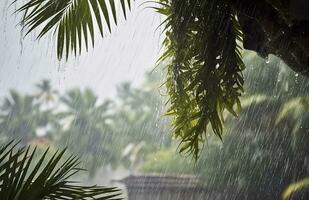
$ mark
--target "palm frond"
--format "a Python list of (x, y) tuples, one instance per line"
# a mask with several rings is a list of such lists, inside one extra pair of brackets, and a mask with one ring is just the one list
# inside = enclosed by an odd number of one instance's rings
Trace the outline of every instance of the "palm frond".
[(41, 29), (37, 37), (40, 38), (53, 30), (57, 37), (57, 55), (60, 60), (64, 54), (68, 59), (68, 55), (73, 52), (75, 55), (83, 49), (83, 44), (88, 51), (88, 43), (90, 39), (93, 47), (94, 46), (95, 30), (96, 29), (95, 24), (96, 24), (103, 38), (104, 28), (105, 24), (110, 32), (112, 23), (111, 20), (112, 18), (117, 25), (117, 20), (116, 5), (120, 2), (122, 10), (126, 18), (126, 10), (131, 8), (131, 0), (118, 0), (118, 3), (113, 0), (88, 0), (29, 0), (16, 11), (24, 14), (21, 23), (22, 27), (27, 29), (26, 35), (36, 29)]
[(118, 189), (114, 187), (88, 186), (82, 186), (78, 185), (74, 182), (67, 180), (82, 169), (78, 169), (79, 159), (75, 156), (70, 156), (63, 161), (63, 157), (66, 150), (58, 151), (48, 160), (46, 156), (49, 150), (48, 148), (36, 163), (33, 158), (36, 156), (36, 147), (32, 151), (30, 147), (17, 147), (18, 143), (12, 141), (0, 148), (0, 193), (1, 199), (12, 200), (18, 200), (25, 199), (29, 200), (50, 199), (105, 199), (103, 200), (119, 199), (120, 193)]
[(174, 136), (180, 140), (182, 144), (180, 150), (191, 153), (197, 158), (199, 154), (201, 147), (205, 139), (207, 126), (210, 124), (214, 133), (221, 138), (223, 130), (223, 112), (226, 110), (236, 116), (237, 112), (240, 108), (240, 102), (239, 98), (243, 90), (243, 77), (242, 72), (244, 65), (241, 59), (239, 42), (241, 44), (242, 36), (235, 12), (230, 2), (225, 0), (191, 0), (187, 1), (167, 0), (161, 0), (158, 12), (166, 15), (166, 38), (163, 43), (167, 49), (160, 59), (171, 61), (167, 68), (167, 79), (166, 84), (169, 96), (170, 109), (167, 114), (174, 116)]

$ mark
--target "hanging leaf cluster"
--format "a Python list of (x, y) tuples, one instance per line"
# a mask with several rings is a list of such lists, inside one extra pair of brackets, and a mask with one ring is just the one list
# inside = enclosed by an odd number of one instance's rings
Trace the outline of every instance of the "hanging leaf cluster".
[(228, 0), (160, 0), (160, 6), (156, 8), (157, 12), (166, 15), (165, 26), (166, 37), (164, 43), (166, 50), (160, 59), (168, 61), (166, 86), (168, 91), (170, 108), (167, 114), (173, 116), (174, 136), (181, 141), (180, 152), (187, 152), (193, 154), (196, 159), (204, 142), (208, 125), (211, 125), (213, 131), (217, 136), (221, 137), (223, 130), (223, 112), (226, 110), (236, 116), (240, 106), (240, 102), (239, 98), (243, 91), (243, 77), (242, 72), (244, 65), (241, 59), (240, 46), (242, 36), (235, 11)]

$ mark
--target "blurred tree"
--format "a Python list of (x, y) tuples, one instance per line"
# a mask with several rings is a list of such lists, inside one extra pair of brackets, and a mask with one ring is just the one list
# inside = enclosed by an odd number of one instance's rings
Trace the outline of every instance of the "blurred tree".
[(110, 110), (111, 106), (111, 101), (99, 102), (97, 97), (91, 89), (86, 89), (82, 91), (78, 89), (73, 89), (67, 92), (60, 99), (68, 109), (57, 114), (58, 119), (62, 121), (63, 129), (60, 134), (59, 142), (64, 145), (68, 145), (70, 151), (74, 152), (82, 157), (83, 164), (91, 167), (89, 167), (90, 176), (93, 177), (96, 169), (104, 164), (111, 163), (113, 164), (117, 155), (117, 149), (112, 142), (114, 136), (109, 121), (111, 118)]
[[(170, 143), (170, 139), (166, 133), (169, 131), (168, 119), (160, 117), (164, 114), (164, 105), (165, 100), (158, 93), (152, 90), (160, 86), (160, 74), (153, 72), (146, 75), (144, 83), (138, 87), (134, 87), (129, 83), (124, 83), (119, 86), (117, 92), (117, 97), (114, 102), (107, 100), (101, 101), (97, 95), (90, 89), (81, 90), (77, 89), (70, 90), (61, 95), (51, 87), (50, 81), (44, 80), (35, 86), (40, 90), (39, 94), (31, 95), (22, 95), (16, 92), (12, 91), (11, 97), (6, 97), (2, 105), (1, 118), (2, 135), (8, 138), (25, 137), (25, 143), (30, 142), (40, 146), (50, 145), (58, 147), (69, 146), (69, 150), (73, 153), (78, 154), (82, 157), (83, 164), (90, 168), (90, 175), (93, 176), (99, 167), (110, 164), (115, 166), (121, 163), (133, 171), (137, 170), (147, 154), (160, 146), (168, 146)], [(36, 136), (40, 137), (33, 140)]]
[[(161, 75), (157, 72), (153, 72), (146, 74), (144, 83), (138, 87), (134, 87), (129, 83), (122, 83), (117, 89), (118, 104), (114, 119), (114, 128), (122, 141), (124, 149), (128, 149), (129, 153), (124, 153), (123, 157), (125, 166), (129, 166), (133, 164), (130, 160), (131, 156), (135, 157), (137, 156), (140, 163), (147, 154), (160, 146), (168, 146), (171, 140), (168, 136), (169, 128), (169, 122), (167, 118), (161, 118), (164, 114), (164, 98), (160, 96), (159, 91), (154, 89), (159, 88)], [(140, 146), (141, 144), (145, 144), (140, 148), (144, 149), (137, 155), (134, 155), (134, 149)], [(132, 171), (136, 170), (137, 166), (132, 169)], [(133, 151), (129, 150), (131, 145)]]
[(40, 112), (39, 108), (39, 104), (35, 103), (35, 100), (33, 96), (25, 95), (24, 96), (13, 90), (10, 91), (10, 96), (5, 98), (2, 104), (1, 108), (0, 121), (1, 133), (5, 135), (10, 139), (15, 138), (21, 138), (23, 144), (26, 144), (36, 137), (36, 129), (39, 127), (44, 127), (48, 122), (48, 118), (49, 114), (48, 111)]
[(159, 144), (164, 144), (169, 143), (170, 139), (166, 135), (168, 128), (168, 119), (161, 119), (164, 114), (164, 100), (160, 97), (159, 92), (153, 92), (153, 89), (157, 86), (159, 82), (155, 83), (151, 82), (147, 79), (142, 87), (135, 88), (129, 83), (124, 83), (119, 86), (117, 90), (118, 97), (119, 101), (119, 106), (118, 110), (116, 114), (116, 120), (117, 127), (121, 128), (123, 133), (123, 131), (129, 133), (124, 135), (124, 137), (128, 136), (129, 139), (128, 142), (137, 142), (144, 141), (148, 143)]
[(39, 89), (39, 92), (37, 96), (40, 101), (42, 101), (43, 104), (49, 105), (49, 103), (54, 102), (56, 100), (56, 96), (58, 93), (57, 91), (53, 89), (51, 85), (50, 80), (43, 79), (39, 84), (38, 82), (35, 86)]
[(194, 161), (188, 157), (182, 156), (184, 155), (177, 154), (176, 148), (172, 147), (168, 148), (162, 148), (159, 150), (155, 152), (151, 153), (147, 155), (145, 163), (143, 165), (140, 170), (141, 171), (145, 173), (158, 173), (170, 175), (191, 174), (195, 172), (194, 163)]

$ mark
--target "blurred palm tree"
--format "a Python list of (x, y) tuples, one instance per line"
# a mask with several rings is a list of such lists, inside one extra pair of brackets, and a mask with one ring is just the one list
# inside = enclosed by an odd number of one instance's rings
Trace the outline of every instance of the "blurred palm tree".
[(24, 96), (11, 89), (9, 97), (5, 97), (1, 107), (0, 121), (1, 133), (5, 135), (9, 138), (21, 138), (23, 144), (29, 143), (32, 139), (36, 137), (36, 129), (39, 127), (44, 127), (48, 122), (48, 118), (49, 114), (48, 111), (44, 112), (39, 109), (40, 105), (35, 102), (35, 98), (33, 96), (25, 95)]
[(37, 96), (39, 100), (41, 100), (44, 104), (48, 105), (50, 103), (55, 101), (56, 96), (58, 93), (58, 91), (54, 90), (51, 85), (50, 80), (43, 79), (40, 83), (38, 83), (35, 85), (39, 92)]
[(165, 110), (165, 105), (166, 99), (162, 97), (157, 89), (160, 86), (161, 76), (156, 72), (146, 74), (145, 80), (141, 87), (134, 87), (131, 83), (127, 82), (123, 83), (117, 87), (118, 106), (114, 116), (113, 128), (119, 136), (118, 142), (123, 150), (123, 154), (122, 163), (131, 170), (131, 172), (137, 171), (140, 165), (144, 160), (147, 154), (152, 152), (160, 147), (169, 146), (171, 142), (171, 139), (168, 134), (170, 130), (169, 119), (163, 117)]
[(84, 163), (91, 166), (89, 168), (91, 178), (95, 174), (96, 169), (104, 164), (112, 163), (113, 165), (115, 154), (114, 149), (118, 152), (112, 142), (113, 138), (113, 132), (109, 124), (112, 118), (110, 113), (111, 101), (99, 102), (97, 97), (91, 89), (86, 89), (82, 91), (79, 89), (72, 89), (59, 99), (66, 106), (66, 110), (57, 114), (58, 119), (61, 119), (64, 127), (60, 140), (61, 144), (67, 144), (70, 150), (82, 156)]
[(132, 143), (137, 144), (143, 141), (147, 143), (148, 148), (153, 145), (169, 145), (171, 140), (168, 134), (170, 130), (169, 119), (161, 117), (165, 114), (165, 107), (166, 99), (160, 95), (158, 88), (160, 86), (161, 76), (156, 72), (146, 73), (146, 77), (141, 87), (134, 87), (128, 82), (123, 83), (117, 87), (117, 95), (119, 99), (119, 103), (118, 110), (115, 117), (115, 122), (118, 126), (115, 128), (122, 132), (127, 139), (126, 144)]
[(38, 89), (38, 93), (35, 96), (39, 105), (40, 113), (45, 113), (45, 114), (48, 119), (46, 126), (42, 127), (41, 127), (37, 130), (39, 135), (42, 136), (48, 136), (51, 140), (54, 135), (50, 133), (60, 129), (59, 125), (58, 120), (55, 115), (56, 110), (58, 105), (58, 91), (52, 88), (50, 80), (45, 79), (40, 82), (34, 85)]

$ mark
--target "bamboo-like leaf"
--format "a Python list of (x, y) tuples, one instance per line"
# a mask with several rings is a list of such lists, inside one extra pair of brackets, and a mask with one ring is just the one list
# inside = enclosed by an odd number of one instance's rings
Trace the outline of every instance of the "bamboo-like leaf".
[(173, 115), (173, 134), (181, 143), (180, 151), (194, 154), (194, 158), (197, 158), (205, 140), (206, 132), (209, 123), (214, 134), (221, 138), (223, 133), (223, 112), (226, 110), (236, 116), (241, 106), (239, 98), (243, 90), (243, 79), (242, 72), (244, 65), (241, 59), (240, 47), (237, 42), (242, 40), (242, 36), (235, 12), (229, 1), (223, 0), (209, 0), (205, 1), (199, 0), (192, 1), (160, 0), (156, 11), (167, 16), (164, 26), (166, 37), (163, 43), (166, 48), (165, 52), (160, 59), (162, 61), (168, 61), (166, 86), (170, 100), (170, 108), (167, 115)]

